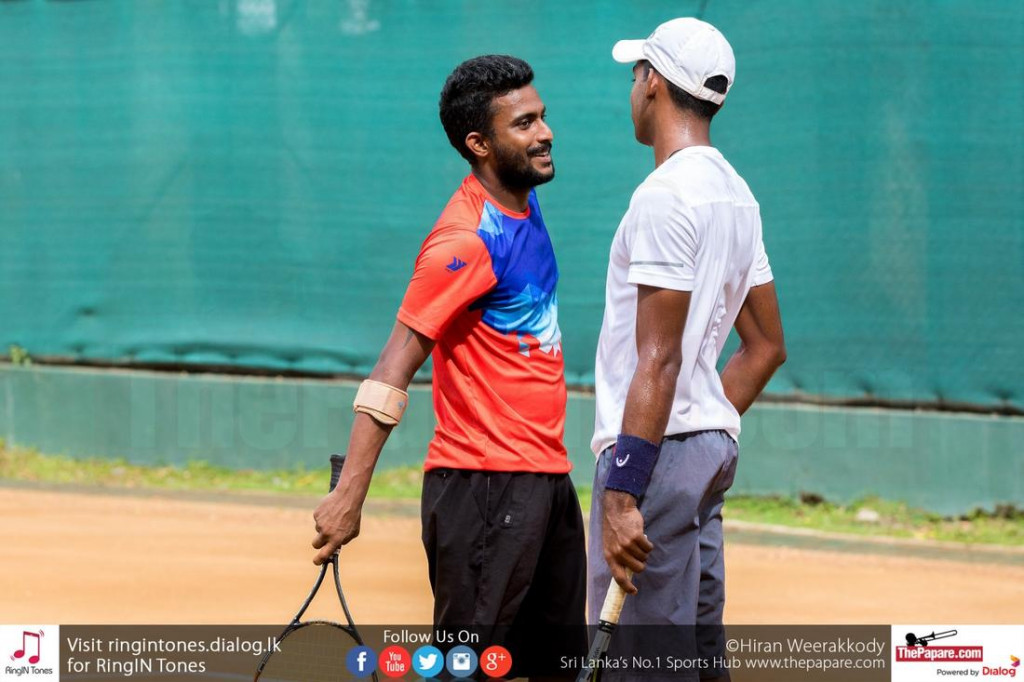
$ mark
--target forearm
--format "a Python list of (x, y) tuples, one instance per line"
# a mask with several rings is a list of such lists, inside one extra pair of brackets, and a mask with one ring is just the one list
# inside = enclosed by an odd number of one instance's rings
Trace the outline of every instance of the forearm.
[[(327, 561), (333, 552), (358, 535), (362, 510), (376, 463), (393, 426), (379, 421), (366, 412), (361, 411), (355, 414), (346, 453), (347, 457), (337, 486), (322, 501), (314, 512), (317, 534), (312, 546), (319, 551), (313, 560), (318, 565)], [(429, 356), (434, 345), (433, 341), (397, 322), (374, 370), (370, 373), (370, 379), (403, 391), (407, 388), (414, 374)], [(404, 406), (397, 404), (408, 399), (400, 396), (395, 401), (393, 397), (383, 405), (363, 405), (385, 421), (400, 419)]]
[(346, 461), (336, 490), (338, 496), (348, 501), (350, 505), (361, 508), (366, 498), (375, 467), (387, 439), (394, 427), (380, 423), (365, 413), (355, 413), (346, 453)]
[(680, 363), (676, 358), (653, 358), (639, 362), (633, 377), (627, 395), (622, 424), (621, 433), (636, 436), (654, 443), (660, 443), (665, 434), (674, 398)]
[(629, 577), (628, 571), (639, 572), (643, 570), (649, 553), (654, 547), (644, 533), (644, 522), (636, 504), (644, 494), (657, 461), (661, 444), (669, 421), (682, 362), (681, 341), (689, 308), (690, 292), (638, 285), (637, 301), (636, 344), (638, 360), (626, 397), (620, 433), (616, 443), (614, 465), (609, 473), (601, 499), (602, 511), (602, 542), (606, 560), (617, 583), (631, 595), (637, 592)]
[[(394, 426), (382, 423), (365, 413), (355, 413), (348, 444), (346, 462), (338, 487), (338, 494), (353, 503), (361, 506), (366, 496), (377, 460)], [(401, 325), (397, 325), (368, 378), (404, 391), (408, 389), (414, 375), (429, 355), (434, 343)]]
[(730, 359), (721, 374), (722, 382), (726, 397), (741, 416), (746, 412), (763, 390), (774, 373), (785, 359), (778, 350), (769, 347), (762, 350), (757, 350), (741, 345)]
[[(639, 363), (628, 390), (621, 431), (616, 448), (617, 467), (612, 468), (602, 496), (602, 540), (605, 558), (616, 581), (631, 595), (637, 592), (628, 572), (638, 573), (644, 570), (647, 557), (653, 546), (644, 533), (644, 521), (637, 508), (638, 498), (642, 493), (657, 457), (657, 450), (665, 433), (673, 401), (680, 363), (672, 359), (662, 359)], [(634, 462), (623, 468), (631, 456)], [(637, 466), (638, 462), (646, 462), (641, 466)]]

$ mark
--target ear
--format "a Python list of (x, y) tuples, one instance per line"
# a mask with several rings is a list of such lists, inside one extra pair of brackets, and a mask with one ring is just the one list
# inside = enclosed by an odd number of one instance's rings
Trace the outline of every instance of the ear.
[(652, 99), (658, 91), (664, 89), (664, 82), (661, 75), (651, 67), (648, 73), (648, 77), (643, 83), (644, 90), (643, 92), (645, 99)]
[(465, 139), (465, 143), (471, 153), (481, 160), (485, 158), (489, 155), (489, 144), (487, 138), (479, 132), (470, 132)]

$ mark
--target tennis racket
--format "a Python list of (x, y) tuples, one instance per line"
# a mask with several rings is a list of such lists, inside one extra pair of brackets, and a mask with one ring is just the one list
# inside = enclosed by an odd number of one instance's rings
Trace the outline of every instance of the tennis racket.
[[(323, 566), (309, 594), (289, 624), (278, 638), (278, 646), (263, 657), (256, 671), (254, 680), (261, 682), (333, 682), (356, 678), (346, 669), (346, 653), (355, 646), (363, 645), (363, 641), (357, 630), (343, 594), (339, 573), (338, 551)], [(327, 574), (329, 567), (332, 571), (335, 588), (348, 625), (329, 621), (317, 620), (302, 622), (302, 617), (319, 590)], [(345, 459), (344, 455), (333, 454), (330, 458), (332, 467), (330, 490), (334, 489), (338, 482)], [(374, 682), (379, 682), (375, 671), (371, 677)]]
[(599, 617), (598, 627), (595, 637), (583, 666), (577, 677), (575, 682), (592, 682), (599, 679), (601, 670), (600, 661), (607, 651), (611, 642), (612, 635), (617, 627), (627, 592), (612, 578)]

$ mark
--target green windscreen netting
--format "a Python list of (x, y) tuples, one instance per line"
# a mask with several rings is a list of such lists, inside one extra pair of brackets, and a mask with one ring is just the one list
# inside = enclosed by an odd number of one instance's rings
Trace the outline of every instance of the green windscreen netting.
[(609, 242), (634, 188), (653, 165), (650, 151), (634, 143), (628, 109), (629, 69), (610, 60), (610, 46), (619, 38), (643, 37), (665, 18), (701, 12), (731, 39), (738, 61), (736, 86), (713, 128), (713, 139), (747, 180), (761, 203), (767, 244), (782, 302), (790, 359), (769, 388), (779, 394), (1022, 407), (1024, 250), (1024, 2), (751, 2), (425, 2), (414, 0), (0, 0), (0, 345), (18, 344), (36, 356), (115, 363), (217, 365), (332, 373), (368, 372), (390, 328), (419, 244), (468, 167), (448, 145), (437, 119), (437, 97), (444, 78), (460, 60), (482, 53), (513, 53), (530, 61), (554, 131), (557, 178), (538, 192), (560, 262), (560, 316), (569, 383), (591, 383)]

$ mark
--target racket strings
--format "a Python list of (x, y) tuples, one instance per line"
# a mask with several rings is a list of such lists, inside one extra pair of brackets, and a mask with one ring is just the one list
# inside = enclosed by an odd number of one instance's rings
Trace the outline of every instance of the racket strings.
[[(354, 637), (342, 627), (334, 623), (314, 621), (302, 624), (285, 635), (279, 644), (279, 649), (270, 656), (256, 678), (261, 682), (334, 682), (357, 679), (346, 668), (346, 656), (349, 650), (358, 645)], [(369, 664), (375, 666), (376, 662), (372, 660)]]

